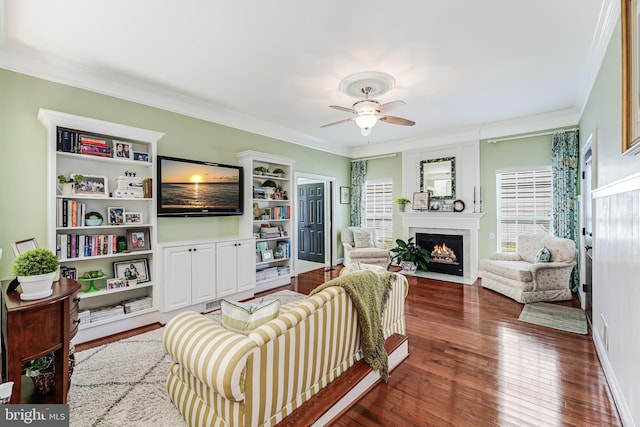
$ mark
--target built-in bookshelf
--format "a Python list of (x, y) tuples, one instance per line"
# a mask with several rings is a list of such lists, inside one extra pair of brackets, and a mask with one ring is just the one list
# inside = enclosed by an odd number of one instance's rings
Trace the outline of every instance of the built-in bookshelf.
[[(157, 276), (156, 206), (153, 185), (155, 173), (156, 143), (162, 137), (162, 133), (49, 110), (41, 109), (38, 118), (47, 129), (48, 175), (48, 247), (56, 253), (61, 263), (61, 275), (79, 280), (82, 285), (80, 293), (80, 327), (74, 341), (83, 342), (156, 322), (159, 318)], [(60, 184), (59, 175), (64, 177), (74, 182), (67, 184)], [(103, 272), (96, 278), (85, 277), (89, 272)]]
[(293, 189), (292, 168), (295, 160), (284, 157), (252, 151), (245, 151), (236, 154), (244, 170), (245, 194), (245, 209), (240, 221), (240, 229), (241, 235), (253, 236), (256, 240), (256, 293), (290, 283), (292, 270), (291, 237), (293, 232), (292, 221), (292, 193)]

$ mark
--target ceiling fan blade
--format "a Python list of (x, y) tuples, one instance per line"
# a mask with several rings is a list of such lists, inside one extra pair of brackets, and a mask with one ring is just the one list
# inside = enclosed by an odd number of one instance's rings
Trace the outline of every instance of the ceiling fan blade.
[(357, 114), (357, 111), (351, 108), (343, 107), (341, 106), (331, 105), (328, 107), (341, 111), (348, 112), (353, 114)]
[(347, 118), (349, 119), (345, 119), (338, 121), (330, 123), (321, 126), (319, 127), (323, 128), (339, 124), (349, 122), (354, 120), (356, 118)]
[(380, 115), (379, 120), (390, 124), (402, 125), (407, 126), (411, 126), (415, 125), (415, 122), (410, 120), (398, 117), (390, 116), (381, 116)]
[(384, 113), (392, 110), (396, 108), (401, 105), (405, 105), (406, 104), (404, 101), (400, 100), (395, 100), (397, 101), (393, 101), (385, 103), (379, 106), (378, 110), (380, 111), (378, 112)]

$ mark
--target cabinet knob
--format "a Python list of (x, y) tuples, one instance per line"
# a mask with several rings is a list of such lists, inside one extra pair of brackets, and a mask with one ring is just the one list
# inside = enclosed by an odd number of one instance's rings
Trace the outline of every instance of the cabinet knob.
[(188, 251), (190, 252), (194, 249), (189, 248)]
[(79, 303), (81, 300), (81, 298), (79, 297), (77, 297), (73, 299), (74, 304), (75, 303)]
[(74, 320), (73, 323), (81, 324), (79, 323), (81, 323), (81, 319), (76, 319), (78, 320)]

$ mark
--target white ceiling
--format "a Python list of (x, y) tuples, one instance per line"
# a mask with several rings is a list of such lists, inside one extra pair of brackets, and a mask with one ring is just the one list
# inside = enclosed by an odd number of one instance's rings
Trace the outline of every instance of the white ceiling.
[[(193, 116), (272, 137), (346, 155), (394, 151), (442, 135), (462, 132), (482, 138), (535, 130), (534, 126), (576, 125), (619, 13), (618, 0), (404, 0), (395, 2), (375, 0), (272, 1), (172, 0), (1, 0), (0, 67)], [(349, 113), (332, 110), (329, 105), (351, 106), (356, 100), (339, 91), (340, 79), (361, 71), (380, 71), (393, 75), (397, 86), (377, 99), (382, 103), (400, 99), (407, 103), (391, 113), (417, 122), (413, 128), (379, 123), (368, 137), (363, 137), (353, 122), (321, 129), (320, 125), (350, 117)]]

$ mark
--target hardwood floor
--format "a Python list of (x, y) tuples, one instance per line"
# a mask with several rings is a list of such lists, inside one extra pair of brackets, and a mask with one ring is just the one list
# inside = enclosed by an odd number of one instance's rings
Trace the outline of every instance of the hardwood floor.
[[(334, 422), (333, 426), (614, 426), (622, 426), (590, 335), (581, 335), (555, 330), (518, 321), (522, 305), (506, 297), (481, 287), (479, 281), (469, 286), (409, 276), (410, 287), (406, 303), (406, 321), (409, 340), (409, 357), (393, 371), (389, 383), (378, 383), (372, 390)], [(326, 273), (323, 268), (302, 274), (292, 280), (292, 284), (272, 291), (287, 289), (307, 294), (318, 285), (337, 276), (342, 266), (338, 266)], [(560, 304), (578, 306), (577, 300)], [(123, 338), (115, 335), (110, 341)]]
[[(393, 371), (389, 383), (379, 383), (353, 407), (334, 422), (333, 426), (476, 426), (480, 425), (521, 426), (622, 426), (590, 335), (580, 335), (520, 322), (518, 318), (523, 306), (513, 300), (481, 287), (479, 281), (469, 286), (409, 276), (410, 287), (406, 307), (407, 334), (409, 338), (409, 358)], [(339, 267), (329, 273), (321, 269), (299, 275), (288, 288), (306, 294), (317, 285), (338, 275)], [(578, 306), (577, 300), (561, 304)]]

